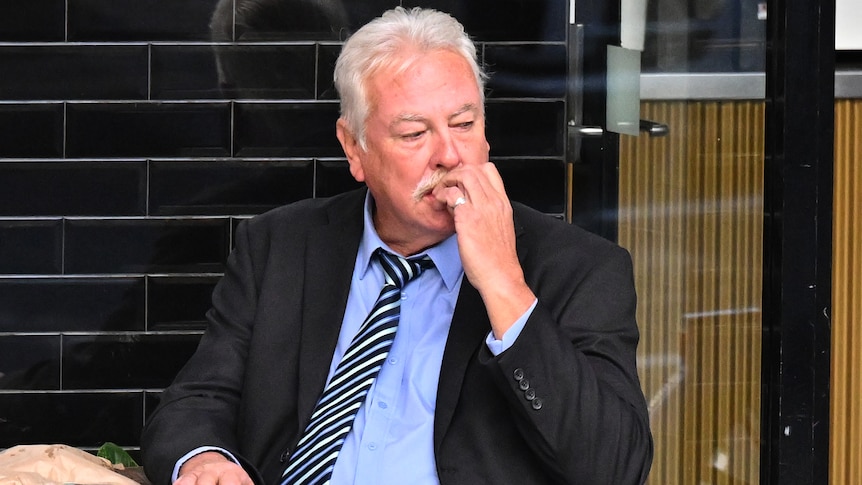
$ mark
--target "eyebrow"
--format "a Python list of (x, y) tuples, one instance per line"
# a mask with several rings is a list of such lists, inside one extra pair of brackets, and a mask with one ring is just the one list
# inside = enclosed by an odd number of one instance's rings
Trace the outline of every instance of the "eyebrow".
[[(402, 122), (425, 122), (427, 118), (419, 114), (411, 113), (400, 113), (390, 125), (390, 126), (394, 126)], [(478, 111), (477, 106), (472, 103), (466, 103), (460, 107), (452, 114), (447, 118), (450, 120), (459, 116), (467, 112), (474, 112)]]

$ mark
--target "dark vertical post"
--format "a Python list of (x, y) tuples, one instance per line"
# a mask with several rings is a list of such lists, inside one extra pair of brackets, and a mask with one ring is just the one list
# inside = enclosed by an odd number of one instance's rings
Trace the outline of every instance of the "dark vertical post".
[[(572, 209), (569, 215), (571, 222), (613, 241), (617, 240), (618, 210), (618, 186), (619, 134), (606, 131), (607, 77), (607, 45), (620, 45), (620, 2), (600, 0), (568, 0), (570, 9), (575, 8), (574, 22), (568, 30), (569, 76), (567, 84), (567, 120), (586, 128), (599, 128), (598, 134), (581, 136), (576, 140), (569, 136), (567, 142), (567, 161), (571, 163), (572, 183)], [(579, 72), (571, 72), (574, 66)], [(575, 74), (581, 79), (572, 79)], [(570, 135), (573, 128), (567, 127)]]
[(764, 265), (763, 441), (761, 471), (763, 484), (828, 484), (831, 274), (832, 190), (834, 127), (834, 0), (770, 0), (768, 5), (766, 139)]

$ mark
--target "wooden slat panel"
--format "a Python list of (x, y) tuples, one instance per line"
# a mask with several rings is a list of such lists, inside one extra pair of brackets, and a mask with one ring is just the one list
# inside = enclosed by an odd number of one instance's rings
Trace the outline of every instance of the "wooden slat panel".
[(620, 155), (620, 243), (632, 251), (640, 302), (638, 315), (642, 336), (639, 359), (644, 389), (648, 399), (656, 445), (656, 459), (650, 479), (650, 484), (733, 483), (755, 483), (759, 480), (760, 386), (760, 311), (762, 262), (763, 107), (761, 102), (670, 102), (643, 102), (642, 117), (669, 124), (671, 131), (667, 138), (622, 137)]
[[(638, 318), (642, 328), (640, 358), (644, 389), (649, 401), (657, 449), (650, 483), (665, 484), (759, 482), (761, 321), (760, 312), (762, 256), (763, 106), (758, 102), (644, 102), (641, 116), (669, 124), (672, 134), (667, 138), (622, 137), (620, 157), (620, 242), (633, 252), (640, 302)], [(832, 381), (830, 443), (830, 484), (862, 483), (862, 399), (862, 302), (862, 140), (862, 99), (836, 101)]]
[(862, 483), (862, 439), (862, 399), (862, 341), (862, 215), (862, 133), (862, 100), (836, 100), (835, 113), (835, 135), (833, 241), (832, 363), (830, 414), (830, 484)]

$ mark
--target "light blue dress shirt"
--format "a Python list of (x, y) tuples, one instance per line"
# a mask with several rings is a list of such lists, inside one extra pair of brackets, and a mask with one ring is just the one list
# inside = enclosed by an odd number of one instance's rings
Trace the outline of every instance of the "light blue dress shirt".
[[(435, 267), (424, 271), (420, 277), (406, 284), (401, 293), (401, 314), (395, 339), (389, 354), (357, 415), (337, 458), (331, 484), (434, 484), (438, 482), (433, 452), (433, 422), (439, 373), (450, 323), (464, 273), (458, 251), (457, 239), (451, 237), (424, 252), (433, 260)], [(379, 247), (394, 253), (377, 235), (371, 217), (371, 199), (366, 200), (365, 225), (358, 252), (343, 322), (329, 372), (330, 378), (359, 327), (373, 306), (384, 283), (383, 271), (372, 254)]]
[[(331, 484), (378, 485), (422, 485), (439, 483), (433, 451), (433, 428), (438, 382), (444, 349), (464, 273), (455, 235), (421, 253), (429, 255), (435, 266), (402, 288), (401, 314), (395, 340), (387, 358), (356, 417), (337, 459), (332, 476)], [(366, 199), (364, 215), (364, 229), (357, 256), (343, 323), (329, 372), (330, 379), (360, 325), (373, 306), (384, 283), (383, 271), (372, 255), (379, 246), (394, 253), (378, 236), (372, 221), (372, 201), (370, 194)], [(532, 307), (500, 341), (489, 332), (487, 343), (492, 352), (499, 354), (513, 343), (532, 311)]]
[[(426, 270), (402, 289), (401, 314), (395, 340), (388, 356), (357, 415), (338, 456), (332, 476), (331, 485), (413, 485), (438, 484), (433, 447), (433, 426), (439, 375), (450, 324), (464, 274), (455, 235), (420, 254), (426, 254), (434, 261), (434, 268)], [(373, 225), (372, 214), (373, 200), (369, 194), (365, 200), (364, 229), (357, 256), (343, 322), (329, 371), (329, 380), (362, 322), (374, 304), (384, 283), (383, 271), (372, 255), (379, 246), (395, 254), (379, 237)], [(494, 355), (499, 355), (513, 344), (536, 305), (536, 301), (499, 341), (489, 332), (485, 343)], [(207, 446), (192, 451), (179, 460), (174, 471), (174, 481), (182, 464), (191, 457), (204, 451), (216, 450), (232, 456), (224, 450)]]

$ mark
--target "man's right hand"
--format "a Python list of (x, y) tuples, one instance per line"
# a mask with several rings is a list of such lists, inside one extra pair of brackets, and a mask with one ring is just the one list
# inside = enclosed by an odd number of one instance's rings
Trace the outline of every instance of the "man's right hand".
[(218, 452), (207, 451), (194, 456), (183, 464), (179, 472), (179, 476), (173, 485), (253, 485), (253, 481), (243, 468)]

